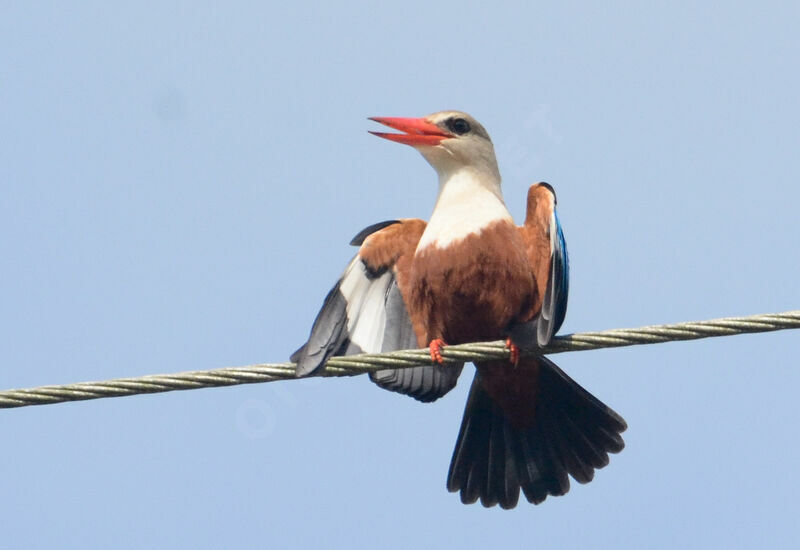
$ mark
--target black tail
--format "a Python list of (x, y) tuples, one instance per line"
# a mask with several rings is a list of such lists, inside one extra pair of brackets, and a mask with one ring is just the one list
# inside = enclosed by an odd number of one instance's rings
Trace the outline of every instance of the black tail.
[[(479, 499), (486, 508), (497, 504), (506, 509), (516, 506), (521, 488), (529, 502), (539, 504), (549, 495), (564, 495), (569, 489), (568, 473), (579, 483), (591, 482), (595, 470), (609, 464), (608, 453), (617, 453), (623, 449), (624, 443), (620, 434), (628, 427), (621, 417), (585, 390), (548, 359), (542, 358), (524, 359), (536, 373), (535, 388), (529, 394), (534, 396), (530, 406), (535, 407), (524, 426), (512, 421), (490, 395), (483, 380), (494, 369), (514, 369), (514, 367), (497, 365), (478, 370), (472, 384), (448, 475), (447, 486), (451, 492), (459, 491), (463, 503), (474, 503)], [(530, 377), (520, 376), (518, 382), (532, 381)]]

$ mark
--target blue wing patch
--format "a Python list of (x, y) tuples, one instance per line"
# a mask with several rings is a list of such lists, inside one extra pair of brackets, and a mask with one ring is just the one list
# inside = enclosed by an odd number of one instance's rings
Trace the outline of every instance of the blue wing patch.
[(530, 321), (512, 324), (508, 329), (507, 333), (516, 344), (525, 348), (540, 347), (547, 345), (560, 328), (564, 320), (567, 308), (569, 285), (569, 263), (566, 243), (560, 221), (556, 211), (554, 190), (548, 185), (540, 182), (539, 186), (546, 186), (553, 195), (553, 202), (547, 231), (550, 241), (550, 270), (542, 301), (541, 309), (538, 315)]
[(550, 342), (561, 326), (565, 318), (567, 306), (569, 281), (569, 264), (566, 244), (559, 218), (554, 208), (551, 218), (550, 227), (551, 251), (551, 264), (550, 275), (543, 299), (542, 308), (536, 320), (537, 328), (537, 345), (543, 346)]
[(553, 268), (551, 272), (551, 283), (554, 287), (555, 297), (554, 325), (553, 334), (556, 334), (560, 329), (566, 315), (569, 287), (569, 261), (566, 243), (560, 221), (556, 212), (553, 213), (557, 232), (552, 260), (553, 264)]

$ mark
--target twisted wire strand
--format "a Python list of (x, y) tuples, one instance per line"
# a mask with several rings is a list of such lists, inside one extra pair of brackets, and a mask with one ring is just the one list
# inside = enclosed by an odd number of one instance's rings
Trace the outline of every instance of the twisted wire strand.
[[(0, 391), (0, 408), (10, 408), (113, 397), (295, 379), (295, 366), (291, 363), (268, 363), (245, 366), (126, 378)], [(579, 333), (556, 337), (547, 347), (522, 351), (524, 355), (540, 355), (667, 342), (800, 328), (800, 309), (786, 312), (632, 328)], [(387, 368), (404, 368), (430, 364), (429, 349), (419, 349), (331, 358), (318, 375), (327, 377), (352, 376)], [(444, 363), (452, 363), (481, 361), (509, 358), (509, 351), (502, 341), (446, 346), (443, 350)]]

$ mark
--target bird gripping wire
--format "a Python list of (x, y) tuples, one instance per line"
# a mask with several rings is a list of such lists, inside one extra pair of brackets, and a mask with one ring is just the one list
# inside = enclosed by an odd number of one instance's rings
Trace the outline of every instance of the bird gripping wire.
[[(246, 366), (126, 378), (0, 391), (0, 408), (10, 408), (113, 397), (295, 379), (295, 366), (291, 363), (266, 363)], [(615, 329), (558, 336), (546, 347), (522, 352), (531, 355), (541, 355), (606, 348), (650, 344), (800, 328), (800, 309), (788, 312), (737, 317), (626, 329)], [(318, 376), (351, 376), (388, 368), (404, 368), (430, 364), (430, 353), (428, 349), (419, 349), (331, 358)], [(444, 363), (484, 361), (509, 357), (509, 350), (503, 342), (483, 342), (448, 346), (443, 349)]]

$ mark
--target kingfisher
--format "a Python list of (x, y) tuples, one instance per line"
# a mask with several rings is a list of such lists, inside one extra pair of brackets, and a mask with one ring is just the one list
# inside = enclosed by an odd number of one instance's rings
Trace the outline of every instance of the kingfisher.
[(500, 174), (492, 142), (485, 128), (467, 113), (446, 110), (420, 118), (377, 117), (370, 119), (400, 132), (370, 132), (384, 139), (414, 147), (438, 173), (438, 195), (430, 220), (398, 219), (374, 224), (359, 232), (351, 242), (359, 250), (325, 300), (306, 343), (291, 356), (298, 376), (310, 376), (322, 368), (331, 356), (428, 347), (432, 364), (402, 369), (383, 369), (370, 374), (371, 380), (381, 387), (428, 403), (442, 397), (455, 386), (464, 364), (443, 364), (442, 350), (446, 345), (505, 339), (510, 359), (478, 362), (447, 476), (447, 490), (460, 493), (461, 502), (515, 508), (521, 492), (534, 505), (569, 491), (571, 477), (581, 484), (591, 481), (596, 470), (609, 464), (609, 453), (618, 453), (625, 447), (621, 434), (627, 427), (623, 418), (588, 392), (545, 356), (521, 354), (520, 350), (536, 350), (549, 343), (563, 323), (567, 308), (569, 269), (566, 243), (556, 210), (556, 193), (548, 183), (536, 183), (528, 189), (526, 218), (521, 226), (516, 226), (502, 198)]

